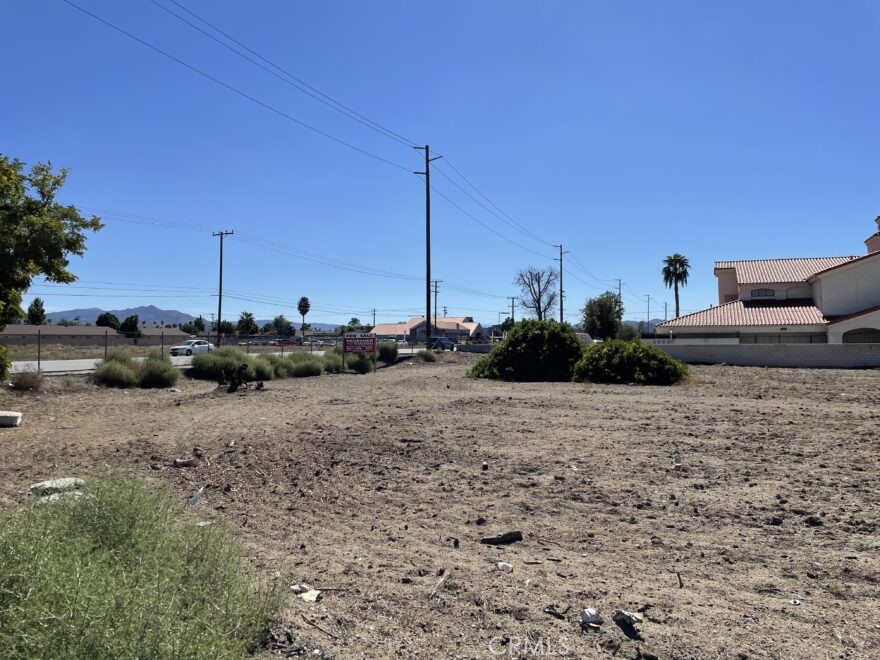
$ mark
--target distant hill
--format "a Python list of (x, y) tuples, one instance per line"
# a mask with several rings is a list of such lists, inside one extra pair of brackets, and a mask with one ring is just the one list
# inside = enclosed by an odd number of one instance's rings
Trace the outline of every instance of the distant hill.
[[(640, 324), (644, 324), (644, 321), (628, 320), (624, 320), (623, 324), (631, 326), (638, 330), (640, 328)], [(664, 322), (664, 319), (655, 318), (650, 320), (649, 329), (647, 327), (645, 331), (650, 331), (657, 325)]]
[[(333, 331), (341, 324), (315, 323), (309, 323), (312, 330), (319, 331)], [(256, 323), (260, 329), (267, 323), (271, 323), (273, 319), (256, 319)], [(292, 326), (297, 330), (299, 330), (302, 324), (297, 322), (291, 321)], [(234, 323), (238, 319), (227, 319)]]
[(153, 305), (125, 309), (107, 310), (96, 308), (75, 309), (46, 313), (47, 319), (51, 320), (53, 324), (61, 320), (73, 320), (78, 317), (81, 324), (94, 324), (98, 316), (103, 312), (108, 311), (118, 317), (120, 321), (131, 315), (137, 315), (141, 323), (145, 321), (150, 325), (155, 322), (162, 322), (166, 324), (178, 324), (192, 321), (196, 317), (176, 310), (166, 310), (160, 309)]

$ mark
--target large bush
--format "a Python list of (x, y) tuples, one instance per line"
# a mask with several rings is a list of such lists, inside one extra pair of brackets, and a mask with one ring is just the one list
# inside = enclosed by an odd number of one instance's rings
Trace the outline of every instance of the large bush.
[(425, 362), (437, 362), (437, 353), (431, 350), (423, 349), (417, 352), (415, 356)]
[(240, 546), (221, 525), (197, 526), (196, 519), (166, 496), (135, 483), (101, 480), (88, 484), (80, 497), (64, 497), (48, 504), (33, 502), (24, 507), (9, 508), (0, 518), (0, 656), (14, 658), (241, 658), (259, 647), (280, 602), (279, 590), (258, 585)]
[(147, 388), (170, 387), (176, 383), (180, 375), (179, 369), (175, 367), (167, 357), (162, 355), (157, 352), (151, 352), (138, 366), (137, 372), (139, 377), (139, 384), (141, 388)]
[(489, 354), (479, 360), (468, 373), (471, 377), (487, 378), (517, 381), (568, 381), (572, 379), (575, 365), (582, 356), (583, 344), (569, 325), (551, 321), (524, 320), (514, 325), (503, 341), (492, 348)]
[(343, 369), (343, 361), (342, 356), (334, 353), (325, 353), (323, 357), (323, 365), (325, 373), (340, 373)]
[(653, 385), (671, 385), (685, 378), (689, 373), (686, 365), (672, 358), (662, 350), (649, 344), (633, 341), (611, 340), (605, 342), (593, 344), (585, 352), (584, 357), (576, 364), (574, 377), (575, 381), (588, 381), (600, 383), (633, 383)]
[(96, 369), (94, 373), (94, 380), (97, 384), (109, 387), (116, 387), (125, 388), (137, 386), (140, 380), (137, 366), (131, 361), (114, 360), (101, 363)]
[(365, 374), (373, 370), (373, 360), (369, 357), (363, 354), (346, 354), (345, 359), (345, 363), (347, 368), (361, 374)]
[(296, 378), (320, 376), (324, 371), (324, 362), (320, 357), (316, 356), (306, 360), (300, 360), (292, 363), (288, 376)]
[(387, 364), (392, 364), (397, 360), (398, 354), (398, 348), (396, 342), (385, 341), (378, 343), (377, 347), (379, 360)]
[(232, 347), (223, 347), (210, 352), (197, 355), (192, 360), (191, 374), (197, 378), (213, 380), (218, 380), (221, 376), (227, 380), (234, 375), (242, 364), (249, 365), (245, 376), (252, 381), (255, 377), (254, 359), (242, 351)]

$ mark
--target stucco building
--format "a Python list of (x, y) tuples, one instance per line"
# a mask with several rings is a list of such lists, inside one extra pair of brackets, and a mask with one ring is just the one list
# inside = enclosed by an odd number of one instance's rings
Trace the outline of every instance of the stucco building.
[(714, 271), (718, 281), (718, 305), (659, 324), (656, 329), (658, 335), (666, 335), (673, 344), (839, 343), (880, 343), (880, 217), (877, 217), (877, 231), (866, 239), (867, 254), (857, 256), (721, 261), (715, 263)]
[[(475, 340), (485, 337), (485, 332), (483, 326), (471, 317), (438, 317), (436, 323), (431, 322), (431, 331), (433, 338), (444, 337), (457, 342), (465, 340)], [(379, 339), (387, 339), (417, 341), (425, 341), (427, 326), (424, 317), (412, 317), (409, 321), (386, 324), (377, 324), (372, 330)]]

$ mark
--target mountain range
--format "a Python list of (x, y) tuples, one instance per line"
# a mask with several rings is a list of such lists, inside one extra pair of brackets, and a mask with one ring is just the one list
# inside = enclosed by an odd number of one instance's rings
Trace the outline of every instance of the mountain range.
[(152, 305), (124, 309), (106, 310), (98, 308), (73, 309), (47, 313), (46, 318), (54, 323), (63, 320), (72, 321), (78, 318), (80, 324), (94, 324), (100, 314), (107, 312), (114, 314), (121, 321), (132, 315), (137, 315), (140, 321), (150, 324), (161, 322), (165, 324), (180, 324), (192, 321), (196, 317), (176, 310), (164, 310)]

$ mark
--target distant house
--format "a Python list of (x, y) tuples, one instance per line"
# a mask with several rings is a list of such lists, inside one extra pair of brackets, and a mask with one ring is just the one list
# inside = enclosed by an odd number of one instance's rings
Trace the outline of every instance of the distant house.
[[(471, 317), (438, 317), (435, 325), (432, 318), (431, 329), (432, 338), (445, 337), (457, 342), (468, 340), (475, 340), (484, 338), (486, 333), (482, 325)], [(409, 321), (386, 324), (377, 324), (371, 331), (375, 333), (379, 339), (387, 339), (417, 341), (422, 341), (426, 339), (427, 324), (424, 317), (412, 317)]]
[(656, 329), (658, 335), (665, 334), (676, 344), (852, 343), (880, 343), (880, 216), (876, 220), (878, 230), (865, 240), (867, 255), (857, 256), (720, 261), (715, 263), (714, 272), (718, 280), (719, 305), (659, 324)]

